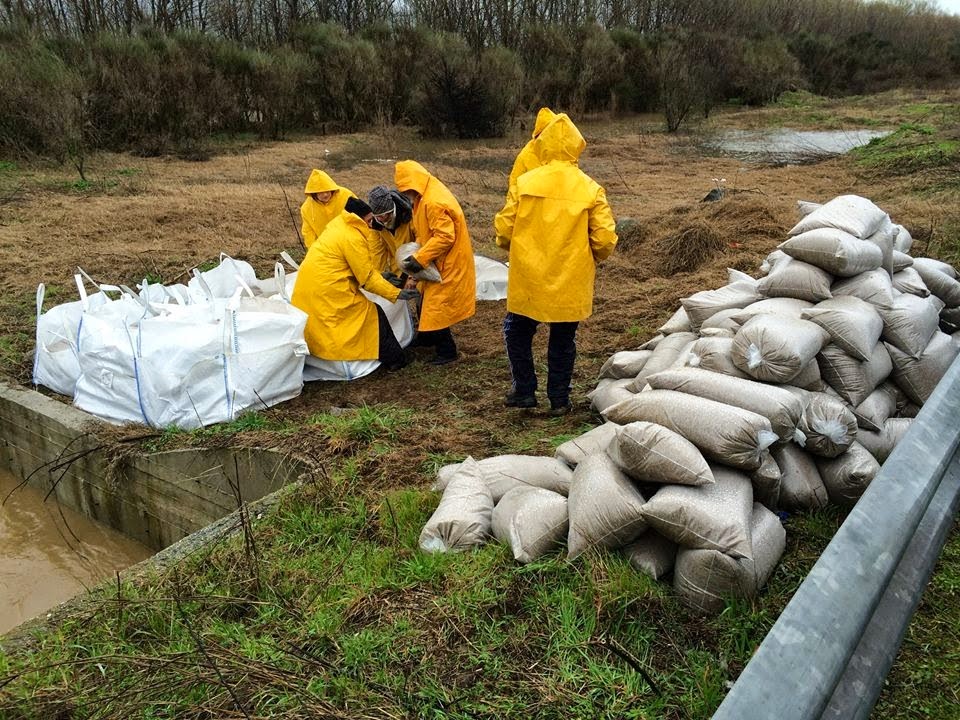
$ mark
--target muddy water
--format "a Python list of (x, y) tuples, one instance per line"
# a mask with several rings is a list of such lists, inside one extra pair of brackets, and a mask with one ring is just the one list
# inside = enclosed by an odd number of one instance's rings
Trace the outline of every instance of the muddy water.
[[(24, 487), (15, 491), (0, 508), (0, 634), (113, 576), (117, 572), (153, 554), (150, 549), (69, 509), (57, 506), (53, 498), (43, 503), (43, 494), (31, 488)], [(18, 480), (0, 468), (0, 502), (17, 486)]]
[(782, 128), (771, 130), (728, 130), (718, 133), (706, 143), (708, 147), (744, 160), (787, 163), (802, 162), (844, 153), (854, 148), (867, 144), (873, 139), (885, 137), (890, 132), (862, 129), (854, 129), (827, 131), (805, 131)]

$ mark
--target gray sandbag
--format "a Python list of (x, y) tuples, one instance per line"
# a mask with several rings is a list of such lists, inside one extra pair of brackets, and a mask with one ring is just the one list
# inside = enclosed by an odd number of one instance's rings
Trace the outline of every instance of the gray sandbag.
[(738, 282), (743, 282), (755, 285), (758, 281), (749, 274), (734, 268), (727, 267), (728, 280), (728, 284), (732, 284)]
[(793, 439), (804, 408), (804, 400), (802, 396), (782, 388), (746, 379), (726, 376), (697, 368), (688, 367), (676, 370), (668, 370), (649, 376), (647, 380), (652, 388), (677, 391), (745, 409), (756, 413), (768, 419), (774, 432), (783, 440)]
[(648, 529), (630, 544), (620, 550), (633, 568), (657, 580), (665, 576), (673, 569), (678, 547), (675, 543), (653, 530)]
[(772, 431), (770, 421), (751, 411), (688, 394), (666, 390), (651, 390), (639, 394), (606, 410), (605, 419), (624, 425), (632, 422), (645, 421), (662, 425), (679, 434), (697, 446), (707, 459), (748, 470), (756, 469), (762, 462), (761, 452), (778, 439)]
[(853, 277), (835, 281), (831, 288), (831, 292), (834, 297), (847, 296), (852, 296), (860, 298), (877, 308), (888, 308), (892, 306), (894, 298), (892, 280), (886, 272), (878, 269), (862, 273)]
[(640, 372), (647, 361), (653, 354), (653, 350), (639, 350), (637, 351), (620, 351), (611, 355), (601, 368), (599, 375), (599, 379), (609, 378), (614, 379), (633, 379)]
[(865, 240), (874, 244), (881, 250), (882, 256), (882, 262), (881, 266), (891, 277), (893, 274), (893, 263), (894, 241), (897, 231), (887, 215), (872, 235), (865, 238)]
[(918, 259), (921, 266), (929, 270), (935, 270), (944, 274), (953, 279), (958, 279), (958, 272), (950, 264), (943, 261), (928, 257), (914, 258), (915, 265)]
[(877, 342), (868, 360), (862, 361), (851, 356), (842, 349), (833, 344), (827, 346), (817, 355), (817, 362), (820, 369), (822, 380), (835, 390), (844, 401), (855, 407), (865, 400), (890, 374), (893, 367), (890, 355), (884, 344)]
[(911, 357), (919, 358), (926, 348), (937, 329), (939, 321), (938, 310), (930, 298), (922, 298), (908, 294), (902, 294), (896, 297), (890, 308), (878, 308), (884, 323), (883, 340)]
[(806, 438), (804, 448), (811, 453), (820, 457), (832, 458), (846, 451), (855, 438), (857, 431), (857, 422), (852, 412), (841, 399), (822, 392), (811, 392), (799, 428)]
[(531, 562), (563, 545), (568, 533), (568, 517), (567, 498), (551, 491), (532, 487), (517, 487), (507, 492), (492, 510), (492, 534), (501, 542), (510, 546), (516, 561), (525, 564)]
[(885, 421), (896, 413), (898, 402), (901, 392), (893, 382), (886, 381), (881, 384), (862, 401), (853, 411), (858, 423), (858, 438), (862, 429), (879, 432), (882, 428)]
[(951, 267), (945, 263), (929, 258), (915, 258), (913, 268), (920, 276), (930, 292), (942, 300), (948, 308), (960, 306), (960, 283), (955, 278), (955, 273)]
[(894, 274), (912, 266), (914, 261), (912, 257), (906, 253), (895, 249), (893, 253), (893, 264)]
[(768, 275), (778, 263), (784, 261), (789, 260), (790, 256), (785, 253), (781, 250), (777, 249), (768, 254), (760, 266), (759, 271), (761, 275)]
[(640, 492), (629, 478), (604, 453), (585, 457), (574, 471), (568, 502), (569, 519), (568, 548), (569, 559), (574, 559), (591, 547), (619, 548), (631, 542), (648, 527), (641, 510), (645, 502)]
[(878, 472), (880, 467), (876, 459), (859, 442), (853, 442), (845, 453), (831, 459), (816, 459), (817, 466), (831, 502), (838, 505), (851, 506), (857, 502)]
[(762, 314), (781, 315), (801, 319), (803, 311), (814, 306), (813, 302), (790, 297), (774, 297), (758, 301), (742, 309), (731, 311), (730, 322), (734, 324), (736, 330), (755, 315)]
[(736, 367), (733, 363), (731, 352), (733, 338), (717, 337), (704, 337), (699, 339), (691, 346), (688, 366), (695, 367), (733, 377), (750, 378), (748, 374)]
[(709, 331), (721, 330), (736, 331), (742, 323), (735, 322), (732, 318), (743, 311), (741, 308), (729, 308), (713, 314), (702, 323), (698, 331), (702, 337)]
[(555, 457), (563, 461), (569, 466), (574, 467), (586, 456), (605, 452), (606, 448), (616, 435), (616, 431), (620, 426), (610, 421), (594, 428), (579, 436), (563, 443), (556, 448)]
[(823, 391), (824, 384), (821, 378), (818, 363), (814, 360), (807, 363), (798, 375), (793, 378), (790, 382), (790, 386), (811, 391)]
[(958, 348), (950, 336), (940, 331), (936, 331), (924, 351), (916, 358), (902, 352), (892, 345), (886, 345), (894, 366), (890, 377), (909, 399), (921, 406), (927, 401), (938, 383), (958, 355)]
[(451, 479), (446, 487), (437, 508), (425, 525), (419, 537), (419, 547), (426, 552), (461, 551), (483, 544), (490, 535), (494, 502), (489, 489), (482, 479), (474, 475), (462, 473)]
[(900, 292), (915, 295), (922, 298), (930, 296), (930, 292), (917, 270), (911, 267), (895, 272), (892, 278), (893, 282), (893, 287)]
[(823, 269), (799, 260), (792, 259), (788, 262), (780, 262), (763, 278), (757, 284), (757, 291), (765, 298), (785, 297), (815, 302), (831, 298), (830, 288), (834, 277)]
[(800, 218), (802, 219), (818, 208), (822, 207), (823, 204), (809, 201), (799, 200), (797, 202), (797, 210)]
[(754, 500), (771, 509), (779, 508), (779, 499), (782, 474), (778, 465), (769, 451), (764, 451), (761, 466), (749, 474), (754, 494)]
[(646, 383), (646, 377), (650, 374), (661, 371), (672, 365), (680, 359), (685, 359), (685, 354), (697, 338), (694, 333), (684, 332), (679, 332), (667, 336), (659, 343), (643, 367), (626, 389), (632, 392), (640, 392)]
[(940, 313), (940, 319), (942, 328), (949, 334), (953, 334), (960, 330), (960, 308), (944, 308)]
[(862, 430), (858, 432), (857, 442), (863, 446), (880, 464), (884, 463), (899, 442), (910, 428), (914, 418), (887, 418), (879, 431)]
[(693, 329), (697, 331), (702, 323), (718, 311), (733, 308), (742, 308), (760, 299), (755, 284), (744, 282), (738, 282), (727, 285), (715, 290), (702, 291), (681, 299), (681, 303), (685, 309)]
[(749, 478), (742, 473), (722, 465), (711, 465), (716, 482), (699, 486), (664, 485), (643, 506), (642, 513), (650, 527), (682, 547), (719, 550), (735, 557), (751, 557), (750, 521), (753, 503), (753, 491)]
[(621, 470), (635, 481), (688, 485), (700, 485), (714, 482), (713, 474), (699, 449), (687, 439), (672, 430), (654, 423), (641, 421), (629, 423), (617, 429), (614, 439), (607, 446), (606, 453)]
[(777, 247), (793, 258), (817, 267), (834, 276), (841, 277), (851, 277), (864, 272), (881, 268), (883, 260), (883, 253), (877, 245), (857, 238), (841, 230), (820, 228), (790, 238)]
[(613, 379), (605, 378), (600, 380), (594, 390), (587, 393), (587, 397), (591, 402), (591, 406), (602, 415), (607, 408), (630, 397), (634, 394), (629, 388), (633, 387), (634, 378)]
[(724, 608), (726, 597), (752, 598), (757, 596), (772, 574), (786, 547), (786, 533), (777, 515), (759, 504), (754, 504), (751, 517), (752, 558), (736, 559), (719, 551), (680, 549), (677, 554), (674, 572), (674, 588), (684, 603), (695, 610), (710, 614), (718, 613)]
[(819, 509), (827, 506), (829, 498), (818, 469), (812, 456), (794, 443), (788, 443), (771, 448), (771, 454), (780, 469), (781, 474), (779, 500), (779, 507), (794, 511)]
[[(494, 502), (498, 502), (507, 491), (515, 487), (526, 486), (539, 487), (554, 491), (566, 496), (572, 479), (572, 471), (564, 462), (554, 457), (515, 455), (499, 455), (478, 461), (468, 458), (453, 475), (456, 476), (465, 472), (480, 477), (489, 489)], [(445, 473), (442, 478), (440, 474), (431, 489), (435, 490), (444, 490), (450, 480), (449, 474)]]
[[(701, 338), (706, 337), (720, 337), (732, 339), (735, 335), (735, 330), (731, 328), (719, 327), (708, 327), (701, 326), (700, 333)], [(691, 365), (694, 360), (693, 356), (688, 354), (687, 360), (687, 364)]]
[(801, 219), (789, 232), (789, 236), (796, 236), (814, 229), (825, 228), (836, 228), (859, 238), (866, 238), (872, 235), (888, 217), (885, 212), (868, 199), (855, 195), (842, 195), (832, 199)]
[(829, 334), (812, 322), (781, 316), (757, 315), (744, 324), (734, 338), (731, 350), (731, 358), (736, 366), (756, 379), (767, 382), (788, 383), (814, 358), (829, 338)]
[(665, 324), (657, 330), (664, 335), (668, 335), (680, 332), (691, 332), (692, 328), (685, 309), (682, 305)]
[(654, 336), (636, 348), (636, 350), (654, 350), (661, 340), (663, 340), (666, 336), (661, 333)]
[(905, 254), (909, 253), (913, 243), (913, 239), (909, 231), (901, 225), (896, 225), (897, 233), (894, 239), (894, 246), (895, 250)]
[(841, 296), (820, 303), (801, 312), (800, 318), (816, 324), (828, 332), (833, 343), (853, 357), (863, 361), (869, 360), (883, 331), (883, 321), (874, 307), (862, 299), (851, 296)]

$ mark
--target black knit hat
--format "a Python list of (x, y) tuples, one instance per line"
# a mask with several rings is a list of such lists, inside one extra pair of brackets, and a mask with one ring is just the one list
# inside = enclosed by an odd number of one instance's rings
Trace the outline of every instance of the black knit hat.
[(375, 214), (380, 215), (393, 211), (395, 208), (394, 200), (391, 192), (386, 186), (378, 185), (371, 189), (368, 194), (368, 202), (372, 210)]
[(363, 201), (351, 196), (345, 204), (345, 210), (361, 217), (365, 217), (373, 212), (369, 205)]

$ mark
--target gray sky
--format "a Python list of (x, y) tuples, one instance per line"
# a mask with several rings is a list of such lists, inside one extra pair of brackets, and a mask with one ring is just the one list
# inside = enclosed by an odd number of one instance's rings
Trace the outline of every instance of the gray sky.
[(936, 4), (943, 10), (948, 13), (956, 15), (960, 15), (960, 0), (936, 0)]

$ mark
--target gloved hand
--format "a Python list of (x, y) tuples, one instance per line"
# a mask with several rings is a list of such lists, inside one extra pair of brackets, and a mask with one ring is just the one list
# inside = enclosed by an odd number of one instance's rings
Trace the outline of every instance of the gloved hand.
[(404, 281), (400, 277), (393, 273), (389, 271), (385, 271), (381, 273), (382, 277), (395, 287), (399, 288), (403, 288)]
[(418, 290), (414, 289), (404, 289), (399, 292), (398, 299), (404, 301), (411, 300), (415, 300), (420, 298), (420, 294)]
[(424, 267), (417, 261), (413, 255), (411, 255), (402, 260), (402, 264), (404, 269), (410, 272), (414, 273), (423, 271)]

